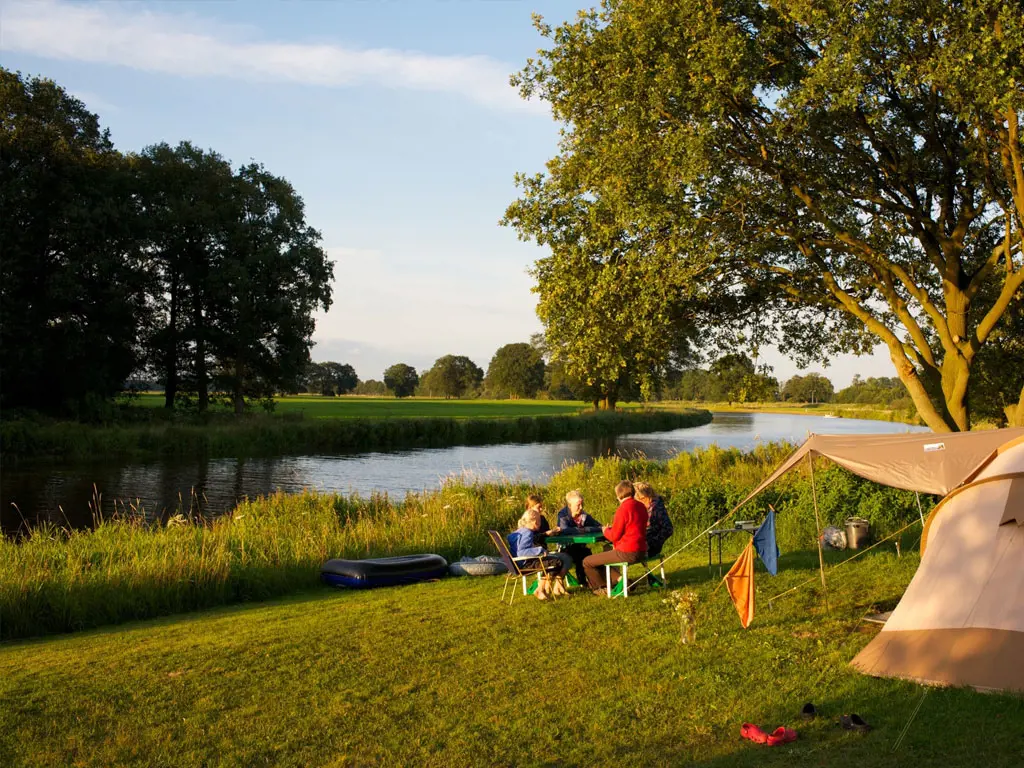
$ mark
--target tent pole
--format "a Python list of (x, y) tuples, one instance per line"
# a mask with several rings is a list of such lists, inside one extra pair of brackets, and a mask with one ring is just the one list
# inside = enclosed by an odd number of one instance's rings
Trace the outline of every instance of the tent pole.
[(921, 522), (923, 527), (925, 523), (925, 520), (923, 515), (923, 511), (920, 499), (920, 496), (919, 492), (915, 492)]
[(815, 484), (812, 451), (808, 451), (807, 457), (810, 469), (810, 475), (812, 487), (812, 496), (816, 522), (818, 550), (820, 574), (826, 610), (830, 614), (826, 581), (824, 572), (822, 536)]

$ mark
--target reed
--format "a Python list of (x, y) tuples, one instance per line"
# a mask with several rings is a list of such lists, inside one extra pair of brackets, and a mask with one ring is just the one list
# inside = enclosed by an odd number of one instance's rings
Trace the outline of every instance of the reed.
[(196, 456), (219, 457), (243, 457), (357, 452), (372, 450), (425, 448), (517, 442), (542, 442), (668, 430), (708, 424), (712, 417), (709, 411), (689, 410), (679, 412), (631, 410), (621, 412), (494, 418), (305, 418), (300, 414), (256, 414), (240, 418), (216, 419), (207, 424), (153, 422), (99, 426), (65, 422), (53, 423), (24, 420), (6, 421), (0, 425), (0, 450), (6, 460), (44, 459), (70, 461), (97, 457), (144, 459)]
[[(492, 552), (485, 531), (513, 529), (526, 493), (540, 492), (547, 501), (551, 525), (566, 490), (581, 488), (588, 511), (608, 524), (616, 506), (612, 488), (621, 478), (646, 479), (664, 496), (677, 530), (665, 551), (695, 535), (724, 514), (779, 463), (791, 447), (768, 444), (748, 453), (711, 447), (659, 462), (642, 457), (597, 459), (592, 465), (568, 464), (542, 488), (498, 475), (481, 480), (453, 476), (437, 491), (413, 493), (400, 500), (381, 494), (366, 498), (326, 494), (275, 495), (243, 502), (230, 514), (203, 524), (179, 515), (159, 524), (145, 523), (145, 510), (129, 510), (118, 518), (99, 522), (94, 530), (73, 531), (42, 524), (18, 541), (0, 539), (0, 639), (62, 632), (288, 594), (316, 586), (320, 563), (334, 557), (353, 558), (435, 552), (449, 559)], [(880, 536), (918, 517), (914, 495), (865, 482), (838, 468), (822, 466), (817, 477), (824, 524), (839, 524), (854, 513), (867, 518)], [(743, 510), (742, 518), (759, 520), (770, 502), (779, 511), (778, 538), (783, 551), (814, 547), (815, 532), (808, 479), (797, 471)]]

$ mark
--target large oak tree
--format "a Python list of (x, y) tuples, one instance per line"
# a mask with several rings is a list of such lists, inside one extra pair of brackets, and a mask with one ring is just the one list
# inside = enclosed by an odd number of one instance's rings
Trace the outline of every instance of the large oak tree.
[[(1019, 4), (997, 0), (768, 0), (610, 0), (555, 29), (536, 21), (550, 45), (515, 78), (525, 96), (544, 98), (564, 127), (559, 152), (544, 174), (519, 180), (524, 193), (508, 215), (521, 234), (552, 246), (552, 254), (572, 253), (581, 232), (595, 231), (599, 244), (624, 237), (632, 253), (651, 253), (649, 279), (669, 281), (681, 294), (722, 301), (729, 314), (720, 324), (740, 323), (803, 362), (883, 344), (923, 419), (935, 430), (969, 429), (971, 374), (1004, 317), (1024, 302), (1024, 145), (1019, 128), (1024, 117), (1024, 21)], [(1014, 393), (1016, 423), (1024, 423), (1023, 389)]]

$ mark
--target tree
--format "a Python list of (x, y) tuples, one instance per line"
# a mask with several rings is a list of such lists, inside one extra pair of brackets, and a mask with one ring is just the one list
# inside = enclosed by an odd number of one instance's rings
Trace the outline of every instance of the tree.
[[(788, 0), (767, 4), (752, 0), (609, 0), (554, 30), (537, 18), (537, 27), (552, 44), (516, 78), (524, 95), (545, 98), (565, 126), (560, 155), (548, 164), (548, 174), (518, 179), (524, 195), (516, 205), (535, 212), (522, 220), (529, 235), (553, 242), (573, 242), (580, 220), (566, 210), (597, 211), (602, 232), (620, 232), (634, 250), (650, 254), (650, 280), (664, 274), (680, 293), (724, 301), (720, 329), (749, 324), (759, 343), (774, 342), (803, 364), (843, 351), (863, 352), (881, 342), (926, 424), (939, 431), (969, 429), (971, 372), (1003, 316), (1024, 301), (1024, 146), (1020, 130), (1024, 109), (1024, 21), (1017, 4), (999, 0), (864, 2)], [(1017, 405), (1015, 419), (1024, 424), (1024, 407)]]
[(222, 293), (228, 286), (219, 278), (227, 258), (229, 230), (237, 220), (237, 208), (232, 205), (234, 181), (230, 163), (213, 151), (204, 151), (185, 141), (173, 147), (163, 143), (147, 147), (136, 160), (153, 280), (152, 301), (155, 325), (147, 340), (149, 366), (165, 383), (165, 408), (172, 410), (181, 387), (196, 392), (198, 411), (208, 408), (212, 364), (215, 309), (232, 298)]
[(366, 381), (360, 381), (356, 386), (354, 390), (354, 394), (359, 395), (380, 397), (387, 394), (387, 387), (383, 382), (371, 379)]
[(447, 398), (457, 398), (479, 386), (483, 378), (483, 371), (467, 357), (463, 356), (446, 355), (436, 360), (433, 367), (423, 375), (421, 384), (428, 394), (437, 394)]
[(498, 397), (521, 398), (533, 398), (544, 383), (544, 363), (539, 352), (528, 343), (514, 343), (502, 346), (497, 350), (488, 367), (485, 384), (488, 391)]
[(0, 367), (3, 373), (2, 403), (5, 408), (24, 407), (88, 416), (94, 405), (118, 392), (140, 359), (136, 341), (147, 294), (136, 190), (127, 159), (114, 149), (108, 133), (82, 102), (48, 79), (27, 78), (0, 68), (0, 288)]
[(419, 382), (419, 376), (413, 367), (403, 363), (399, 363), (388, 368), (384, 373), (384, 385), (398, 398), (406, 397), (413, 394)]
[(782, 388), (782, 399), (808, 403), (821, 403), (829, 401), (833, 398), (834, 390), (833, 384), (829, 379), (818, 373), (811, 373), (804, 376), (796, 375), (790, 378)]
[(346, 394), (353, 391), (359, 383), (355, 369), (349, 364), (343, 364), (328, 361), (321, 363), (310, 363), (303, 378), (306, 386), (306, 391), (315, 392), (327, 396)]
[(218, 380), (230, 394), (237, 414), (244, 410), (246, 396), (267, 397), (283, 389), (292, 389), (307, 366), (315, 327), (313, 311), (330, 308), (333, 267), (320, 243), (320, 234), (306, 223), (303, 201), (288, 182), (267, 172), (260, 164), (250, 164), (239, 169), (234, 178), (231, 200), (234, 209), (223, 262), (210, 278), (210, 284), (221, 299), (210, 311), (215, 331), (213, 345), (218, 364)]
[(708, 399), (715, 401), (736, 402), (741, 403), (770, 400), (774, 400), (778, 389), (778, 383), (770, 374), (770, 368), (766, 366), (758, 367), (745, 353), (730, 353), (719, 358), (710, 365), (708, 380)]

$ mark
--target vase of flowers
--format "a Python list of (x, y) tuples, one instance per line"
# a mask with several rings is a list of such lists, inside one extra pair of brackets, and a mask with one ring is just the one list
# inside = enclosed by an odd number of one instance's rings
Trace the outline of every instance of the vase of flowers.
[(672, 591), (662, 602), (670, 606), (680, 622), (680, 643), (685, 644), (691, 644), (695, 641), (696, 625), (696, 607), (699, 600), (698, 594), (693, 589), (681, 589)]

